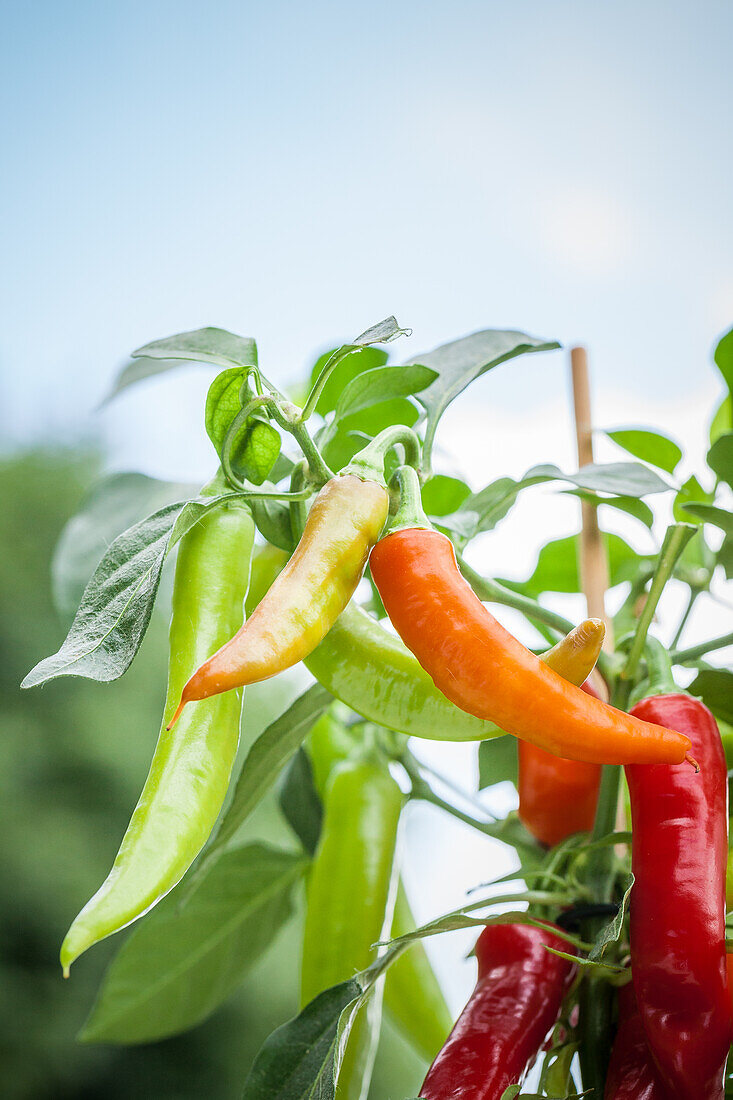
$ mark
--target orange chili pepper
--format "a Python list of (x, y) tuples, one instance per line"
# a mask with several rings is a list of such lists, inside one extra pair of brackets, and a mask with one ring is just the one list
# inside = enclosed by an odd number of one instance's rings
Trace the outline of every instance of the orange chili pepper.
[[(427, 527), (424, 517), (403, 523), (410, 511), (409, 504), (398, 511), (399, 526), (374, 546), (370, 559), (372, 575), (387, 612), (400, 637), (445, 696), (468, 713), (491, 720), (510, 733), (562, 757), (594, 763), (682, 763), (690, 747), (689, 738), (673, 730), (636, 719), (581, 691), (558, 675), (503, 628), (485, 608), (458, 570), (453, 547), (447, 536)], [(409, 472), (402, 481), (404, 506), (407, 477), (413, 478), (418, 493), (415, 471), (403, 466), (400, 470)]]

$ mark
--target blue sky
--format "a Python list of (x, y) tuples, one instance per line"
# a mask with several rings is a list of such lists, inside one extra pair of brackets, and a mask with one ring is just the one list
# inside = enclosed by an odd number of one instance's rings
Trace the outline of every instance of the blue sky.
[[(206, 323), (256, 336), (269, 373), (292, 378), (322, 345), (350, 336), (390, 312), (415, 330), (404, 356), (480, 327), (516, 327), (592, 348), (595, 390), (627, 393), (630, 421), (644, 422), (657, 395), (718, 392), (708, 353), (715, 334), (733, 321), (733, 220), (731, 216), (731, 4), (557, 2), (302, 4), (269, 4), (132, 2), (7, 4), (0, 53), (4, 103), (0, 123), (5, 166), (0, 177), (3, 272), (0, 358), (3, 435), (22, 440), (45, 431), (140, 435), (154, 462), (150, 408), (199, 400), (199, 383), (148, 389), (99, 421), (90, 416), (124, 354), (145, 341)], [(564, 386), (562, 357), (537, 357), (482, 382), (477, 397), (500, 409), (539, 408)]]

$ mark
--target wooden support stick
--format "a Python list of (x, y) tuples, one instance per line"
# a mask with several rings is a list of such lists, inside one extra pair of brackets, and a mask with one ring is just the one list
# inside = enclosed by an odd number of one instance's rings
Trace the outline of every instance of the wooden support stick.
[[(606, 550), (598, 524), (597, 506), (591, 502), (583, 500), (581, 505), (582, 515), (582, 526), (580, 538), (580, 573), (582, 589), (586, 598), (588, 617), (602, 618), (606, 625), (605, 650), (613, 651), (613, 626), (605, 611), (605, 595), (609, 580)], [(572, 385), (579, 468), (593, 463), (592, 421), (587, 353), (585, 347), (573, 347), (570, 354)]]

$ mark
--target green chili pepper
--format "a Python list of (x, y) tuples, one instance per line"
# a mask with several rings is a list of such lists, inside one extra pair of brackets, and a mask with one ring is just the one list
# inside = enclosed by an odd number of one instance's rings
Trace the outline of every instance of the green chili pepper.
[[(72, 962), (89, 947), (140, 917), (176, 885), (208, 839), (224, 799), (238, 744), (242, 691), (219, 695), (191, 707), (173, 732), (165, 730), (187, 679), (204, 657), (233, 634), (241, 622), (255, 529), (249, 508), (238, 501), (211, 510), (182, 538), (178, 552), (173, 597), (167, 694), (159, 739), (147, 780), (108, 878), (73, 922), (61, 948), (61, 962), (66, 975)], [(216, 480), (203, 492), (218, 492)]]
[(493, 724), (474, 717), (451, 703), (435, 686), (431, 678), (398, 638), (390, 634), (376, 621), (352, 602), (341, 615), (321, 643), (305, 660), (306, 667), (334, 696), (371, 721), (412, 736), (449, 741), (484, 740), (500, 732)]
[[(420, 1056), (431, 1063), (452, 1027), (452, 1018), (422, 942), (414, 941), (410, 948), (391, 965), (386, 975), (384, 990), (384, 1006), (392, 1020)], [(330, 712), (318, 721), (309, 735), (308, 746), (316, 789), (323, 800), (330, 776), (338, 765), (361, 751), (363, 729), (349, 729)], [(401, 879), (399, 878), (391, 931), (393, 938), (412, 931), (416, 926)]]
[[(308, 885), (300, 995), (304, 1005), (327, 988), (349, 978), (375, 959), (374, 944), (390, 932), (395, 891), (394, 870), (395, 844), (403, 796), (386, 765), (373, 750), (369, 749), (337, 766), (328, 781), (325, 793), (323, 826)], [(376, 990), (354, 1025), (339, 1076), (337, 1100), (364, 1100), (368, 1091), (379, 1029), (381, 990)]]

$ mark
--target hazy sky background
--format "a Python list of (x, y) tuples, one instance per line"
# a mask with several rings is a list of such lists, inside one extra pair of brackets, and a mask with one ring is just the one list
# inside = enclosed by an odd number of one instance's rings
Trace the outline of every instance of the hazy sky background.
[[(347, 339), (391, 312), (415, 334), (393, 349), (396, 361), (481, 327), (512, 327), (591, 348), (596, 422), (601, 426), (658, 425), (687, 445), (698, 471), (710, 412), (723, 390), (709, 359), (715, 337), (733, 322), (733, 249), (730, 43), (733, 39), (733, 6), (726, 0), (698, 2), (376, 2), (363, 6), (327, 3), (41, 2), (1, 5), (0, 214), (3, 260), (0, 299), (0, 429), (6, 446), (50, 436), (101, 438), (109, 448), (111, 465), (181, 479), (208, 477), (214, 458), (202, 428), (202, 403), (211, 372), (194, 367), (136, 390), (93, 416), (122, 358), (151, 339), (212, 323), (257, 338), (265, 372), (283, 382), (296, 378), (322, 348)], [(480, 382), (450, 413), (442, 433), (443, 468), (462, 471), (475, 486), (542, 461), (574, 464), (564, 352), (508, 363)], [(542, 536), (567, 534), (577, 523), (576, 503), (539, 489), (482, 549), (487, 570), (526, 576)], [(487, 849), (441, 821), (433, 840), (451, 859), (451, 877), (437, 892), (457, 902)], [(688, 638), (723, 628), (723, 611), (703, 602)], [(455, 961), (466, 946), (456, 939), (441, 960)], [(650, 550), (645, 532), (632, 528), (635, 545)], [(598, 457), (623, 457), (601, 441)]]

